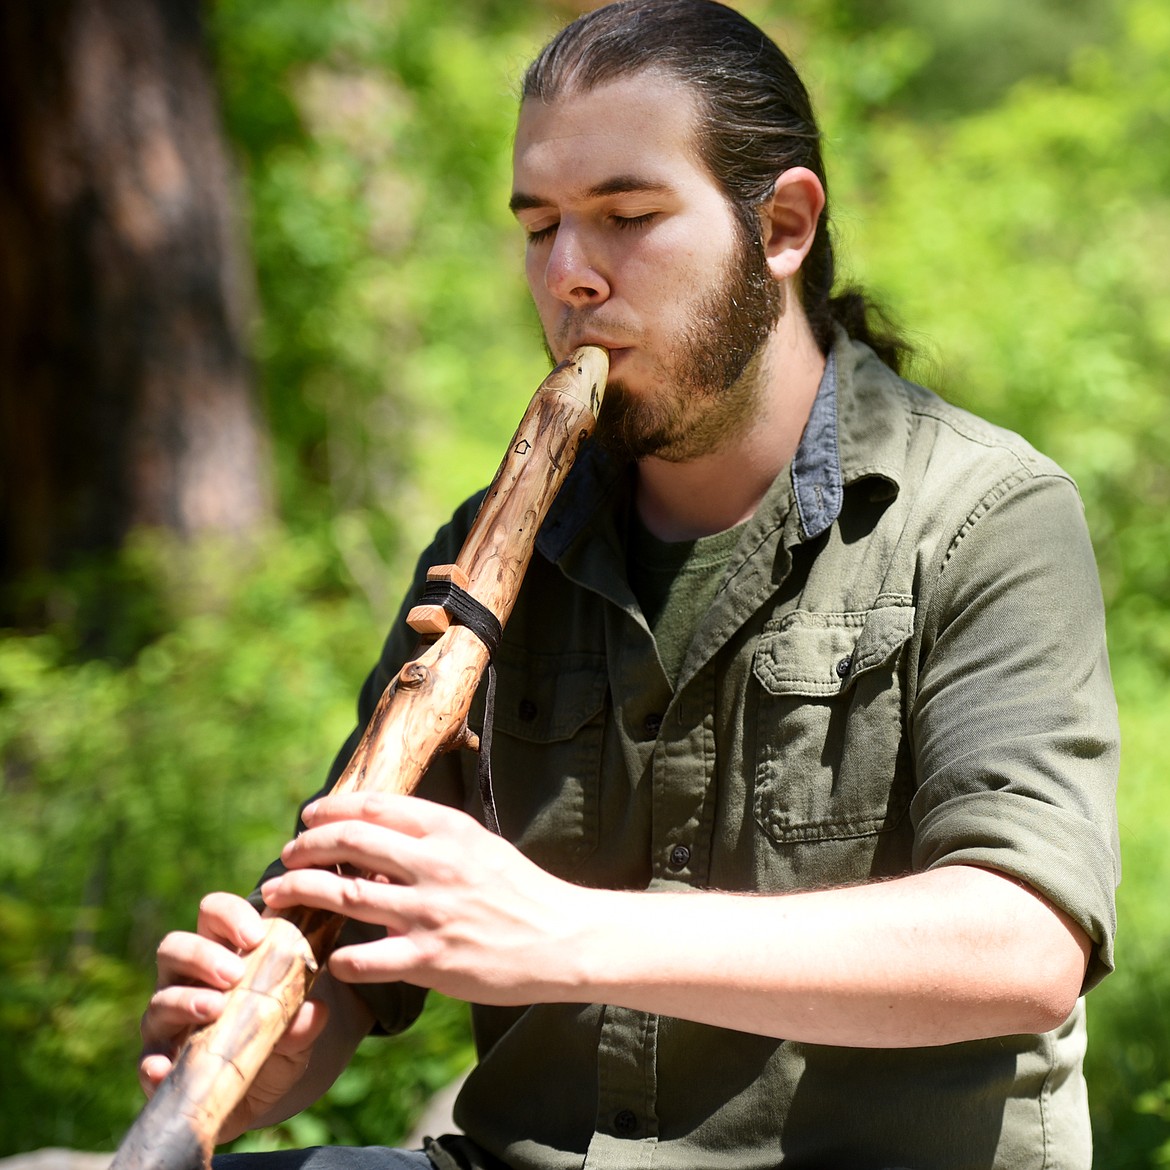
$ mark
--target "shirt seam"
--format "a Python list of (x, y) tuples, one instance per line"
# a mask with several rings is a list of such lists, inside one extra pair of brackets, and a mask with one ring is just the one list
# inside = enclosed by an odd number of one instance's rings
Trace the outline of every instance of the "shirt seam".
[[(939, 572), (940, 579), (962, 542), (969, 536), (976, 526), (991, 510), (1024, 484), (1050, 479), (1060, 482), (1073, 483), (1066, 475), (1031, 468), (1017, 460), (1016, 470), (997, 481), (979, 498), (958, 527), (941, 561)], [(1004, 447), (1012, 455), (1017, 454)]]

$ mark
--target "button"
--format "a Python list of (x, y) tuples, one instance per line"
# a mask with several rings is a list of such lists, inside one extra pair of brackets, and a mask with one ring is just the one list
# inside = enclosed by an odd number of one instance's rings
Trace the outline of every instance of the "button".
[(644, 737), (647, 739), (656, 739), (660, 731), (663, 719), (661, 714), (653, 713), (645, 717), (643, 724)]
[(530, 722), (534, 720), (537, 714), (537, 706), (535, 702), (530, 699), (526, 698), (520, 701), (518, 708), (518, 714), (520, 719), (526, 722)]
[(847, 656), (838, 661), (835, 668), (836, 673), (839, 678), (843, 679), (849, 674), (852, 667), (852, 660), (851, 656)]
[(669, 861), (672, 868), (677, 869), (682, 869), (688, 864), (691, 854), (689, 848), (683, 845), (677, 845), (671, 850)]
[(628, 1136), (634, 1133), (638, 1126), (637, 1118), (633, 1111), (627, 1109), (623, 1109), (616, 1114), (614, 1120), (614, 1128), (617, 1133)]

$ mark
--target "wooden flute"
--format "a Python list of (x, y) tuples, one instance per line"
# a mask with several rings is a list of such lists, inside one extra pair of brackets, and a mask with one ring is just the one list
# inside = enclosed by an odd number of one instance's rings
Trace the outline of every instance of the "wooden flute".
[[(248, 955), (243, 980), (229, 993), (222, 1017), (191, 1035), (172, 1070), (127, 1133), (114, 1156), (111, 1170), (192, 1170), (209, 1165), (217, 1133), (249, 1087), (302, 1003), (332, 950), (344, 921), (342, 916), (302, 907), (284, 911), (265, 910), (266, 938)], [(504, 626), (513, 608), (542, 521), (573, 463), (581, 442), (594, 428), (608, 373), (608, 353), (600, 347), (583, 346), (554, 368), (535, 392), (486, 495), (454, 565), (432, 568), (427, 579), (455, 584)], [(334, 790), (411, 794), (438, 754), (478, 742), (465, 723), (468, 710), (491, 654), (481, 636), (451, 617), (442, 604), (416, 605), (407, 621), (424, 638), (414, 658), (403, 666), (383, 694), (359, 744)]]

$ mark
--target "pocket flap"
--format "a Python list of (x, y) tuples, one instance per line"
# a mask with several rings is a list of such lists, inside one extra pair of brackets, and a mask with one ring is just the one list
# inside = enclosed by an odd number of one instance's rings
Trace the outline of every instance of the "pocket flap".
[(578, 654), (547, 656), (524, 656), (512, 662), (502, 653), (496, 667), (498, 672), (494, 730), (533, 742), (553, 742), (569, 739), (604, 709), (608, 680), (604, 656)]
[(840, 613), (795, 612), (785, 616), (777, 626), (761, 634), (753, 665), (754, 674), (770, 693), (777, 695), (832, 696), (848, 688), (857, 677), (885, 662), (909, 637), (913, 629), (915, 610), (913, 605), (887, 605), (870, 610)]

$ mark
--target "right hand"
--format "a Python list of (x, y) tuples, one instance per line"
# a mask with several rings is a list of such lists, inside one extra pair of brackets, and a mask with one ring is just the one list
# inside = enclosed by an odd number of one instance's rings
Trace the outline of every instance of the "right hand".
[[(234, 894), (212, 892), (201, 901), (196, 932), (172, 932), (163, 939), (157, 950), (158, 983), (141, 1022), (142, 1049), (138, 1078), (147, 1097), (152, 1097), (173, 1066), (181, 1047), (193, 1030), (215, 1021), (223, 1011), (227, 992), (239, 982), (244, 970), (243, 956), (255, 948), (265, 935), (263, 920), (250, 903)], [(223, 1125), (217, 1141), (226, 1141), (257, 1125), (301, 1078), (313, 1047), (327, 1022), (328, 1010), (324, 1003), (310, 998), (302, 1006), (244, 1098)]]

